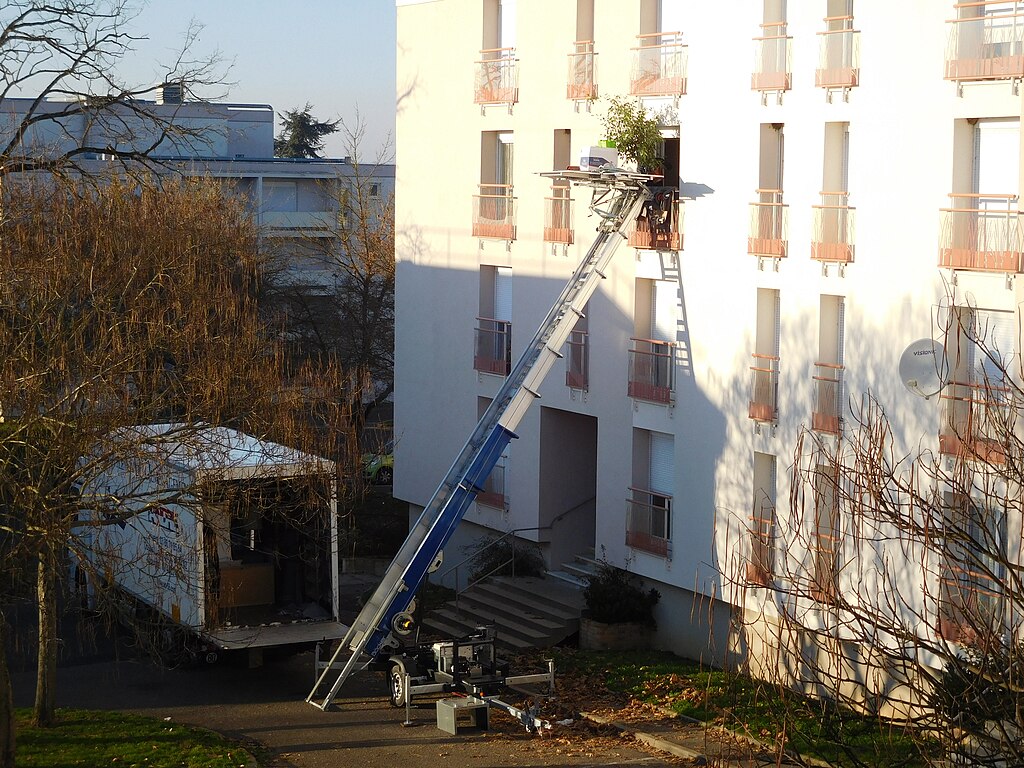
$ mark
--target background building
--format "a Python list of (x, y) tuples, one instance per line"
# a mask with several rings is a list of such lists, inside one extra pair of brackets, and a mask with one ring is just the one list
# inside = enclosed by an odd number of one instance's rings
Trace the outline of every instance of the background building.
[[(663, 593), (657, 616), (659, 646), (721, 663), (747, 655), (733, 629), (746, 612), (770, 623), (782, 608), (770, 586), (799, 571), (809, 578), (798, 608), (812, 624), (831, 591), (864, 589), (848, 568), (861, 546), (835, 508), (835, 471), (804, 445), (798, 483), (793, 464), (805, 429), (824, 447), (843, 440), (866, 393), (875, 397), (891, 417), (895, 457), (929, 451), (954, 457), (967, 420), (979, 411), (977, 376), (984, 366), (951, 318), (967, 315), (1011, 368), (1018, 355), (1022, 292), (1019, 205), (1022, 44), (1021, 3), (849, 0), (791, 3), (777, 0), (722, 6), (668, 0), (398, 0), (398, 91), (404, 94), (397, 119), (396, 494), (416, 516), (593, 238), (585, 191), (555, 186), (537, 174), (578, 162), (579, 150), (600, 140), (605, 97), (636, 95), (662, 125), (666, 185), (678, 191), (679, 207), (669, 232), (638, 231), (623, 246), (566, 350), (566, 369), (550, 375), (510, 450), (458, 533), (463, 545), (496, 530), (540, 543), (551, 568), (584, 551), (641, 575)], [(911, 341), (932, 336), (950, 349), (957, 386), (927, 400), (908, 392), (897, 374), (901, 355)], [(943, 599), (930, 564), (892, 551), (925, 612)], [(1020, 541), (1020, 520), (1006, 522), (1006, 542)]]

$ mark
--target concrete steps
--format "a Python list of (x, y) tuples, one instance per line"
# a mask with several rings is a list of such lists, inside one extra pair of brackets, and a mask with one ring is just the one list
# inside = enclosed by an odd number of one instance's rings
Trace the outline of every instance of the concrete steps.
[(496, 577), (473, 587), (462, 594), (457, 603), (453, 601), (423, 618), (423, 628), (426, 632), (446, 637), (461, 637), (481, 626), (493, 626), (498, 644), (515, 651), (555, 645), (577, 632), (583, 604), (582, 590), (578, 586), (553, 577)]
[(585, 589), (588, 584), (589, 577), (596, 574), (600, 564), (591, 552), (585, 555), (577, 555), (573, 561), (563, 564), (560, 569), (547, 571), (548, 577), (573, 586), (581, 590)]

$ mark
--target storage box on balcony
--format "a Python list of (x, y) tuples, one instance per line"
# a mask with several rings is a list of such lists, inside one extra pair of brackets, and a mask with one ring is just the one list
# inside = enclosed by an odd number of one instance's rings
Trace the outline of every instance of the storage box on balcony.
[(618, 162), (618, 153), (616, 148), (603, 146), (589, 146), (581, 149), (579, 166), (581, 170), (599, 170), (604, 167), (612, 166), (616, 166)]

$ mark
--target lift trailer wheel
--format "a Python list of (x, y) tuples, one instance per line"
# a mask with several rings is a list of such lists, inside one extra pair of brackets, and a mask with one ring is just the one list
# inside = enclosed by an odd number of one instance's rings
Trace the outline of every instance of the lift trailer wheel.
[(408, 693), (406, 690), (405, 670), (401, 664), (395, 663), (391, 665), (388, 675), (389, 693), (389, 701), (393, 707), (403, 707), (406, 702), (406, 697)]

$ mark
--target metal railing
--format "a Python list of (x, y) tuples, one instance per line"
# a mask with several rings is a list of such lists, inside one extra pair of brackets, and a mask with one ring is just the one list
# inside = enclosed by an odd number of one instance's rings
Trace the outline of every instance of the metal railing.
[(852, 29), (852, 16), (825, 17), (826, 29), (817, 33), (820, 37), (819, 52), (819, 64), (815, 74), (815, 83), (817, 87), (832, 88), (849, 88), (859, 85), (859, 31)]
[(634, 398), (659, 403), (671, 403), (674, 396), (675, 346), (672, 342), (651, 339), (631, 338), (633, 347), (629, 353), (628, 395)]
[(573, 53), (569, 53), (567, 87), (567, 98), (575, 100), (586, 100), (598, 98), (598, 91), (596, 80), (596, 55), (594, 51), (594, 40), (575, 41)]
[(754, 38), (754, 59), (751, 80), (751, 89), (759, 91), (786, 91), (792, 88), (791, 60), (792, 38), (786, 34), (787, 22), (774, 22), (761, 25), (762, 36)]
[(570, 244), (574, 243), (573, 200), (570, 195), (570, 187), (556, 185), (552, 187), (550, 197), (545, 198), (545, 216), (543, 234), (543, 242)]
[(746, 579), (749, 583), (764, 586), (770, 582), (774, 566), (774, 557), (773, 546), (775, 505), (761, 493), (757, 493), (754, 499), (750, 521), (751, 555), (746, 567)]
[(518, 61), (515, 56), (515, 48), (481, 49), (480, 58), (475, 64), (474, 104), (515, 104), (518, 100)]
[(474, 237), (514, 240), (516, 236), (516, 225), (515, 206), (516, 200), (513, 196), (513, 186), (505, 184), (479, 184), (479, 194), (473, 196), (473, 214), (472, 233)]
[(960, 82), (965, 81), (1010, 79), (1024, 78), (1024, 2), (1008, 2), (1004, 0), (976, 0), (972, 2), (955, 3), (954, 7), (958, 13), (958, 18), (948, 20), (950, 27), (945, 60), (944, 78)]
[(630, 85), (630, 94), (637, 96), (676, 96), (685, 94), (687, 87), (687, 73), (688, 47), (682, 43), (682, 32), (657, 32), (637, 35), (638, 44), (633, 49), (633, 66)]
[(629, 245), (639, 249), (652, 250), (683, 250), (683, 207), (679, 199), (678, 188), (660, 188), (645, 205), (629, 235)]
[(627, 507), (625, 545), (671, 560), (672, 555), (671, 536), (671, 513), (672, 497), (667, 495), (646, 489), (630, 487), (630, 496), (626, 501)]
[(854, 252), (855, 217), (856, 209), (849, 207), (849, 196), (847, 192), (830, 192), (822, 191), (821, 196), (821, 205), (812, 206), (813, 214), (811, 256), (813, 260), (843, 263), (853, 262)]
[(776, 258), (786, 257), (788, 248), (788, 206), (782, 202), (782, 190), (757, 189), (758, 201), (751, 204), (750, 233), (748, 239), (748, 253), (753, 255)]
[(815, 366), (816, 374), (812, 377), (815, 384), (815, 403), (812, 415), (812, 429), (816, 431), (834, 434), (839, 434), (841, 429), (843, 408), (843, 376), (844, 368), (841, 364), (825, 362), (816, 362)]
[(474, 361), (474, 369), (481, 372), (506, 376), (510, 373), (511, 353), (511, 323), (507, 321), (477, 317), (478, 326), (475, 330)]
[(1024, 236), (1021, 224), (1021, 213), (1018, 209), (1018, 197), (1014, 194), (973, 194), (951, 193), (952, 207), (941, 210), (939, 267), (984, 271), (1021, 272)]
[(940, 453), (946, 455), (962, 455), (970, 459), (993, 463), (1005, 463), (1006, 453), (1003, 436), (1013, 436), (1015, 409), (1013, 405), (1013, 390), (1008, 386), (982, 382), (954, 382), (949, 384), (940, 396), (945, 405), (942, 429), (939, 436)]
[(576, 389), (589, 390), (589, 334), (585, 331), (573, 330), (566, 343), (567, 347), (567, 353), (566, 386)]
[(776, 422), (778, 414), (779, 357), (765, 354), (753, 353), (754, 364), (750, 366), (751, 376), (751, 389), (748, 410), (749, 418), (761, 422)]

